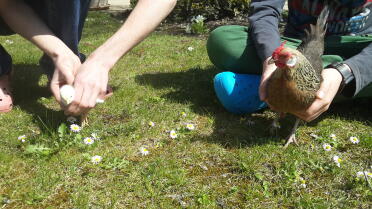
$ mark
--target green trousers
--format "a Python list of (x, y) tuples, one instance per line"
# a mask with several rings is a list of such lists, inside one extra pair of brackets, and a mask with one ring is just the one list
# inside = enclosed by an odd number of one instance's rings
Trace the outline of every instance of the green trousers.
[[(242, 74), (261, 74), (262, 70), (262, 62), (256, 53), (256, 49), (249, 37), (248, 28), (243, 26), (233, 25), (226, 26), (222, 26), (216, 29), (211, 33), (207, 43), (207, 49), (210, 60), (216, 67), (224, 71), (229, 71)], [(359, 53), (372, 42), (372, 35), (367, 35), (365, 36), (330, 36), (325, 39), (325, 51), (322, 57), (324, 67), (334, 62), (342, 61)], [(281, 37), (282, 41), (286, 41), (286, 46), (289, 47), (296, 48), (300, 45), (301, 40), (285, 37)], [(359, 97), (372, 97), (372, 84), (370, 84), (357, 94), (354, 98)]]

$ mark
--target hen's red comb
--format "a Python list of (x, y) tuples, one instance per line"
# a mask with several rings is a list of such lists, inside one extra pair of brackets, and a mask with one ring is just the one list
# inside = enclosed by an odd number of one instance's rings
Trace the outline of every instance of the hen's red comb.
[(275, 50), (272, 55), (273, 60), (274, 59), (277, 59), (279, 54), (280, 54), (280, 53), (284, 48), (285, 43), (286, 45), (286, 41), (282, 42), (280, 46), (277, 48)]

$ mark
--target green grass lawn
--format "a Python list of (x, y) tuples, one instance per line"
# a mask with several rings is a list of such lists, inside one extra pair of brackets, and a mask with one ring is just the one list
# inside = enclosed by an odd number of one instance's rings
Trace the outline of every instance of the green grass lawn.
[[(69, 124), (48, 90), (46, 76), (41, 73), (37, 63), (42, 52), (18, 36), (0, 37), (0, 41), (13, 57), (14, 64), (13, 91), (16, 104), (12, 112), (0, 115), (0, 208), (227, 208), (370, 208), (372, 201), (372, 191), (365, 179), (356, 177), (356, 173), (364, 169), (372, 171), (372, 122), (371, 100), (349, 101), (333, 105), (329, 111), (314, 122), (302, 125), (298, 131), (299, 146), (291, 146), (286, 150), (281, 147), (295, 119), (290, 117), (282, 122), (282, 127), (277, 136), (271, 136), (267, 130), (273, 115), (269, 110), (254, 114), (239, 116), (226, 112), (217, 100), (213, 90), (213, 77), (218, 71), (208, 60), (205, 46), (206, 38), (181, 35), (169, 35), (157, 31), (117, 63), (110, 76), (110, 84), (114, 89), (114, 96), (91, 112), (89, 117), (90, 125), (77, 134), (64, 131), (62, 123)], [(120, 21), (102, 13), (90, 13), (81, 44), (81, 52), (89, 54), (120, 26)], [(102, 138), (91, 145), (85, 145), (80, 137), (86, 137), (95, 132)], [(103, 156), (102, 162), (94, 165), (89, 159), (95, 155)], [(340, 168), (331, 160), (334, 155), (340, 156), (342, 160)], [(330, 152), (323, 151), (323, 143), (329, 143), (334, 147)], [(149, 155), (143, 156), (139, 153), (139, 147), (147, 147)], [(360, 144), (352, 144), (348, 139), (354, 135), (360, 140)], [(169, 130), (175, 130), (179, 137), (172, 139), (169, 135)], [(187, 123), (195, 124), (195, 130), (189, 131), (185, 128)], [(17, 137), (25, 134), (27, 138), (23, 144)], [(337, 135), (336, 141), (328, 137), (332, 133)], [(317, 139), (310, 137), (312, 133), (318, 135)], [(193, 51), (186, 50), (190, 46), (194, 47)], [(151, 120), (156, 126), (148, 126)], [(13, 44), (5, 43), (8, 38)]]

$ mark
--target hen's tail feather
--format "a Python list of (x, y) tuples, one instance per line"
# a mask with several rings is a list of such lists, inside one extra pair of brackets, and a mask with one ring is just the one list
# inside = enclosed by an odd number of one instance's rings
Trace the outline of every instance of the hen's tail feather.
[(326, 25), (329, 14), (330, 13), (328, 5), (325, 5), (319, 16), (317, 20), (316, 26), (315, 26), (317, 31), (318, 30), (320, 35), (324, 36), (327, 30), (327, 25)]
[(324, 50), (324, 39), (326, 32), (327, 28), (326, 30), (327, 21), (330, 11), (329, 6), (325, 5), (318, 18), (315, 25), (311, 24), (310, 25), (310, 30), (305, 30), (305, 36), (302, 42), (298, 48), (299, 51), (301, 52), (308, 58), (322, 55)]
[(330, 12), (329, 9), (328, 5), (326, 5), (323, 9), (318, 17), (316, 24), (317, 25), (310, 24), (310, 32), (309, 30), (305, 30), (306, 35), (305, 42), (306, 42), (313, 39), (320, 39), (324, 38), (325, 35), (327, 30), (327, 20)]

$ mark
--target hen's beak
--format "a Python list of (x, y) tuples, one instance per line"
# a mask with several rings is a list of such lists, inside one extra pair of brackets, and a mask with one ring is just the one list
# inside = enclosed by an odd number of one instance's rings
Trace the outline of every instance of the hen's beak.
[(272, 57), (268, 60), (268, 64), (274, 64), (275, 62), (275, 61)]

